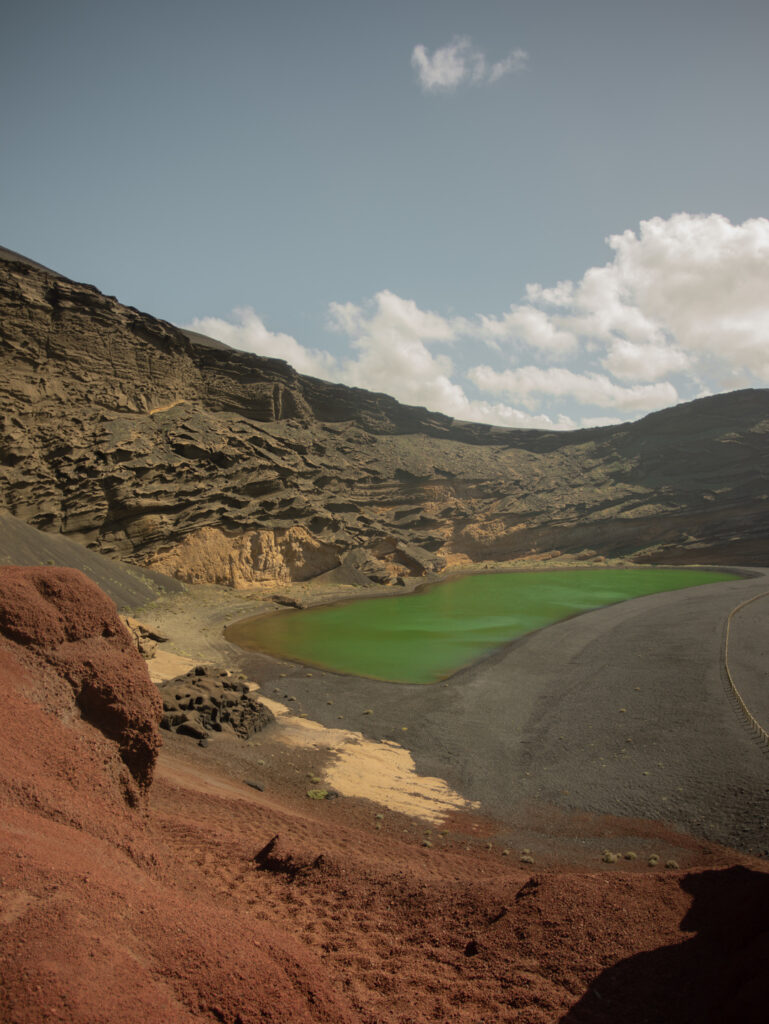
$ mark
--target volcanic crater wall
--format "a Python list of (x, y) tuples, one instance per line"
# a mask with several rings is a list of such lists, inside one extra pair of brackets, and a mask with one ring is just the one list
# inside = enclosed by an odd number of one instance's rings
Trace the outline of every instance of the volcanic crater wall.
[(585, 557), (621, 555), (643, 561), (765, 563), (769, 550), (766, 516), (769, 487), (769, 391), (746, 391), (699, 400), (626, 425), (573, 432), (520, 431), (458, 422), (380, 395), (299, 375), (286, 363), (236, 351), (172, 326), (6, 252), (0, 266), (0, 506), (40, 529), (62, 533), (104, 552), (188, 579), (245, 586), (258, 581), (308, 578), (341, 568), (386, 584), (463, 560), (501, 560), (561, 553)]

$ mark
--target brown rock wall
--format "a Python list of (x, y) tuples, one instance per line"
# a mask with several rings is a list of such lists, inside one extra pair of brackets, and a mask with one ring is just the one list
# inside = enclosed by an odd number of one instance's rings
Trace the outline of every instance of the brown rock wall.
[(187, 535), (182, 542), (170, 551), (157, 557), (151, 564), (153, 568), (191, 583), (213, 582), (230, 586), (237, 589), (247, 587), (255, 583), (272, 581), (287, 582), (312, 578), (339, 566), (340, 562), (334, 545), (321, 543), (302, 527), (274, 530), (248, 530), (232, 538), (216, 527), (205, 527), (198, 531)]
[[(351, 552), (367, 551), (371, 578), (386, 580), (424, 571), (426, 552), (432, 556), (431, 570), (464, 558), (502, 560), (588, 551), (647, 560), (708, 561), (711, 549), (721, 561), (765, 562), (769, 555), (766, 508), (769, 494), (769, 391), (746, 391), (699, 400), (626, 425), (568, 433), (512, 430), (460, 423), (381, 395), (300, 376), (287, 364), (207, 343), (96, 291), (6, 255), (0, 270), (0, 506), (40, 529), (62, 532), (107, 554), (177, 572), (185, 579), (228, 581), (236, 587), (261, 579), (295, 579), (330, 570)], [(416, 561), (391, 554), (411, 546), (423, 552)]]

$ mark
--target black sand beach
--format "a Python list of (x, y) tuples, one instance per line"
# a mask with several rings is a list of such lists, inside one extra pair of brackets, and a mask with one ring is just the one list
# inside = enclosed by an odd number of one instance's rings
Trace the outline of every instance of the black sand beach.
[[(419, 774), (438, 776), (501, 822), (515, 822), (533, 806), (661, 821), (692, 835), (755, 854), (769, 852), (769, 749), (751, 730), (729, 690), (723, 667), (723, 638), (727, 616), (740, 602), (769, 590), (769, 570), (757, 569), (755, 577), (642, 598), (582, 615), (520, 639), (496, 655), (433, 686), (395, 685), (314, 670), (255, 654), (240, 654), (242, 668), (261, 680), (265, 695), (296, 697), (290, 708), (326, 725), (357, 730), (369, 738), (394, 740), (411, 751)], [(769, 705), (760, 684), (769, 602), (756, 601), (735, 619), (730, 653), (733, 672), (746, 680), (745, 696), (756, 701), (757, 716)]]

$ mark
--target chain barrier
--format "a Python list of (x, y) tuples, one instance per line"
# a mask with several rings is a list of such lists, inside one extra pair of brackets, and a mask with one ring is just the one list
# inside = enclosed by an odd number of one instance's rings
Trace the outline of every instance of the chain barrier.
[(736, 699), (740, 708), (753, 730), (764, 743), (769, 747), (769, 733), (757, 720), (751, 712), (736, 685), (731, 672), (728, 661), (730, 632), (732, 620), (737, 612), (754, 602), (769, 595), (768, 591), (751, 598), (741, 603), (730, 612), (726, 622), (724, 652), (724, 667), (731, 691)]

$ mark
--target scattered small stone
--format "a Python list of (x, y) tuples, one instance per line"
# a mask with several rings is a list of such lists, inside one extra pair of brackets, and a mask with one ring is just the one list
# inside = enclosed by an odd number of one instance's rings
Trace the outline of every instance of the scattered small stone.
[(618, 855), (610, 851), (606, 851), (602, 856), (602, 862), (611, 864), (616, 863), (619, 859)]
[(203, 737), (198, 741), (198, 745), (205, 748), (209, 745), (209, 741), (207, 737)]
[(307, 790), (306, 796), (313, 800), (324, 800), (329, 797), (329, 793), (327, 790), (318, 788), (319, 789), (313, 789)]
[(508, 848), (502, 850), (502, 856), (509, 856), (511, 852)]
[(531, 854), (522, 854), (519, 859), (521, 863), (527, 864), (531, 864), (535, 863), (534, 858)]
[(310, 773), (306, 776), (310, 782), (314, 784), (322, 783), (322, 778)]
[(665, 869), (678, 869), (679, 865), (677, 861), (673, 859), (670, 859), (665, 862)]
[(378, 813), (374, 815), (375, 820), (383, 820), (384, 816), (382, 813)]
[(464, 951), (464, 955), (467, 957), (476, 956), (480, 952), (480, 948), (478, 943), (475, 939), (471, 939), (467, 944)]
[(261, 792), (265, 791), (263, 785), (256, 781), (248, 779), (244, 780), (246, 785)]
[(329, 700), (326, 702), (328, 706), (332, 706), (334, 703), (334, 701), (333, 700)]
[(648, 866), (652, 867), (656, 866), (659, 862), (659, 856), (653, 853), (648, 860)]
[(373, 709), (367, 709), (362, 712), (363, 715), (370, 715), (374, 714)]
[(624, 859), (630, 861), (637, 859), (637, 854), (633, 851), (629, 851), (624, 854)]
[(427, 839), (423, 839), (421, 845), (426, 848), (432, 848), (433, 844), (431, 840)]
[(256, 764), (260, 766), (264, 765), (265, 764), (265, 760), (261, 758), (259, 759), (257, 759)]

